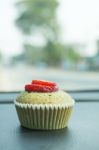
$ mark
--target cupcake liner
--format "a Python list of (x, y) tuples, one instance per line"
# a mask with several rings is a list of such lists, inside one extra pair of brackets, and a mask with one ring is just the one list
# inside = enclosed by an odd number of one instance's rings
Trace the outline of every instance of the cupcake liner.
[(68, 125), (68, 121), (70, 117), (73, 107), (74, 103), (74, 100), (71, 105), (67, 105), (63, 104), (59, 105), (55, 104), (54, 105), (48, 104), (25, 104), (19, 103), (15, 101), (16, 110), (18, 115), (19, 120), (21, 125), (28, 128), (32, 129), (49, 130), (56, 129), (60, 129), (66, 127)]

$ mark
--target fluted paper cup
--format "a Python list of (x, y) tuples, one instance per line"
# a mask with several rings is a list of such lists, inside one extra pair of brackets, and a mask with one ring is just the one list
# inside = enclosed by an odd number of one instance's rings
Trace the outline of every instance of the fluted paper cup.
[(73, 102), (71, 105), (61, 104), (62, 105), (54, 104), (55, 105), (49, 104), (25, 104), (19, 103), (15, 101), (16, 110), (17, 112), (20, 123), (23, 127), (26, 127), (32, 129), (45, 130), (49, 130), (60, 129), (65, 128), (68, 124), (69, 118), (70, 118), (74, 103), (74, 99)]

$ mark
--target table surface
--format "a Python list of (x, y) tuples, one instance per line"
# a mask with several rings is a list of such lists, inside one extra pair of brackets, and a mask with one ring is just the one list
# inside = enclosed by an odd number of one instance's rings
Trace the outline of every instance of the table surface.
[(55, 131), (41, 131), (31, 130), (21, 127), (19, 123), (14, 104), (0, 104), (0, 150), (99, 150), (99, 102), (77, 102), (75, 105), (74, 111), (70, 121), (68, 127), (64, 129)]

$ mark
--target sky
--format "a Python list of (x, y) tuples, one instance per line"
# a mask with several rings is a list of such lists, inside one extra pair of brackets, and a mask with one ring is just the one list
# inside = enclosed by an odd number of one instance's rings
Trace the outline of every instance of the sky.
[[(59, 24), (61, 28), (61, 32), (60, 36), (63, 42), (66, 43), (71, 43), (75, 44), (84, 45), (84, 48), (82, 48), (82, 54), (91, 56), (95, 54), (96, 52), (96, 41), (99, 37), (99, 0), (58, 0), (59, 2), (59, 6), (57, 10), (57, 16)], [(18, 53), (21, 53), (22, 47), (23, 37), (20, 30), (15, 26), (14, 21), (17, 15), (17, 10), (14, 4), (16, 3), (16, 0), (1, 0), (0, 3), (0, 51), (4, 54), (10, 56), (14, 55)]]

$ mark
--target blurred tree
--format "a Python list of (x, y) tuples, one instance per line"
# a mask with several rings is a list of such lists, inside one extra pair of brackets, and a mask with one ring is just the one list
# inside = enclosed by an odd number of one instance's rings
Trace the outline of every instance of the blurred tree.
[(25, 44), (24, 47), (24, 57), (26, 61), (27, 64), (33, 64), (40, 60), (41, 58), (41, 51), (40, 47), (35, 47), (29, 44)]
[[(19, 10), (19, 15), (16, 21), (17, 26), (21, 29), (24, 34), (28, 36), (29, 35), (40, 32), (43, 36), (45, 38), (46, 44), (43, 48), (44, 50), (42, 51), (43, 57), (42, 55), (41, 61), (42, 59), (48, 63), (49, 65), (54, 64), (52, 65), (57, 65), (61, 62), (62, 58), (62, 54), (61, 56), (62, 50), (60, 50), (60, 48), (62, 45), (63, 44), (59, 44), (58, 39), (59, 38), (58, 33), (59, 29), (58, 24), (56, 18), (56, 9), (58, 5), (57, 0), (25, 0), (27, 1), (22, 0), (21, 1), (17, 3), (17, 7)], [(26, 57), (26, 62), (31, 63), (32, 63), (36, 60), (40, 59), (40, 57), (38, 57), (35, 50), (34, 46), (30, 45), (27, 42), (24, 46), (24, 52)]]
[[(25, 41), (24, 47), (24, 51), (25, 59), (28, 64), (32, 64), (37, 61), (39, 60), (44, 61), (49, 65), (52, 66), (60, 66), (63, 60), (67, 58), (74, 62), (77, 62), (79, 58), (79, 55), (70, 47), (69, 47), (66, 49), (65, 48), (65, 46), (59, 42), (59, 28), (56, 17), (56, 12), (58, 4), (57, 0), (20, 0), (16, 5), (18, 9), (19, 16), (18, 17), (16, 20), (16, 24), (21, 30), (25, 35), (25, 37), (27, 37), (35, 34), (38, 33), (42, 34), (46, 42), (45, 46), (42, 49), (42, 51), (38, 52), (38, 45), (35, 47), (27, 42), (27, 38)], [(66, 53), (65, 50), (68, 51)]]
[(77, 64), (80, 60), (81, 58), (80, 54), (76, 52), (74, 48), (71, 46), (66, 46), (66, 50), (65, 54), (67, 59), (68, 59), (73, 63)]
[(43, 57), (44, 55), (43, 59), (48, 65), (53, 66), (60, 66), (62, 61), (63, 61), (64, 57), (64, 45), (60, 44), (60, 43), (48, 41), (48, 42), (43, 51), (44, 54)]
[(57, 39), (58, 26), (56, 18), (56, 12), (57, 4), (58, 6), (57, 0), (20, 0), (16, 5), (19, 11), (19, 16), (16, 20), (16, 23), (18, 27), (22, 30), (24, 34), (29, 35), (33, 33), (34, 32), (38, 32), (38, 31), (42, 33), (46, 39), (54, 40)]

